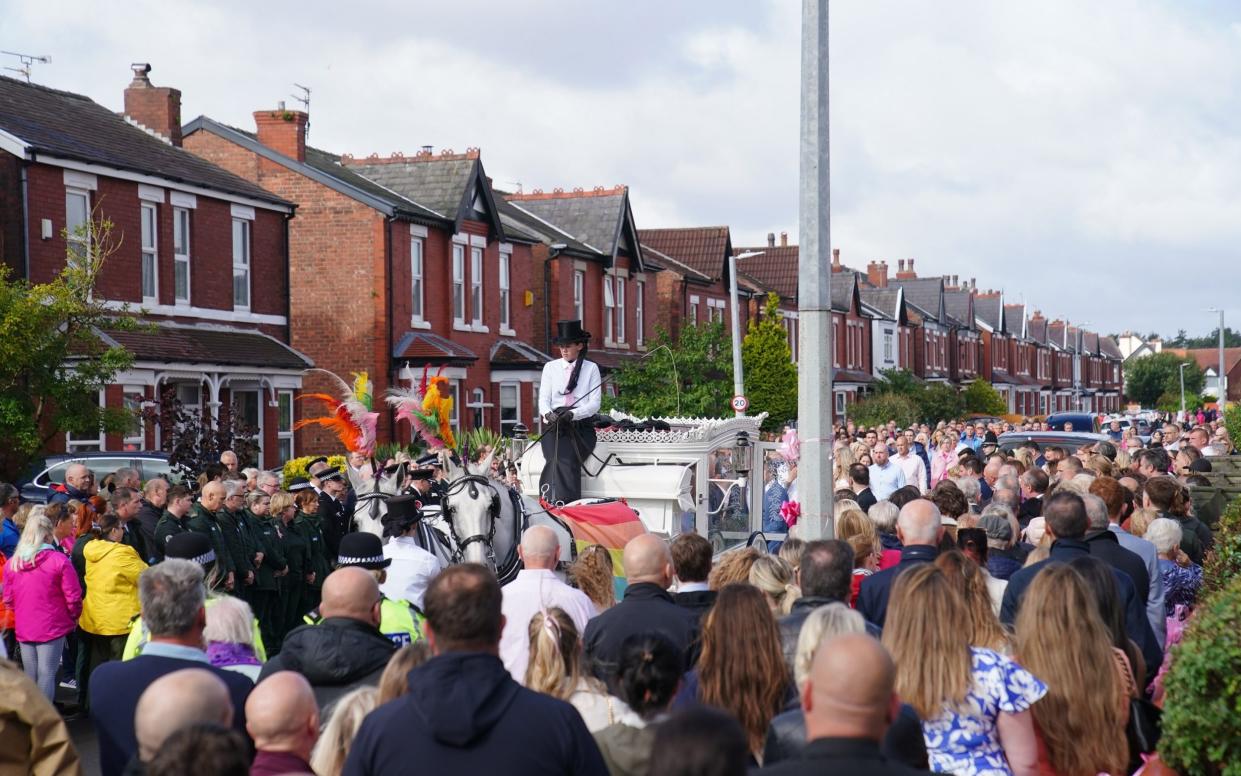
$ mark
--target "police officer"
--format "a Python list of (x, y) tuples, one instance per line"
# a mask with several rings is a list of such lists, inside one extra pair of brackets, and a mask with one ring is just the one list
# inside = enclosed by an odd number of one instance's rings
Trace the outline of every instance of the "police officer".
[(328, 557), (333, 559), (338, 553), (340, 540), (350, 529), (351, 516), (346, 514), (344, 506), (345, 490), (344, 476), (338, 467), (330, 467), (318, 473), (318, 478), (321, 484), (318, 506), (318, 520), (326, 541)]
[[(336, 567), (356, 566), (370, 571), (381, 586), (386, 580), (386, 570), (392, 561), (384, 556), (382, 539), (368, 532), (353, 532), (342, 537)], [(378, 629), (398, 646), (412, 643), (422, 638), (421, 624), (422, 616), (408, 601), (390, 599), (381, 594), (381, 621)], [(318, 624), (322, 619), (317, 607), (305, 617), (306, 624)]]

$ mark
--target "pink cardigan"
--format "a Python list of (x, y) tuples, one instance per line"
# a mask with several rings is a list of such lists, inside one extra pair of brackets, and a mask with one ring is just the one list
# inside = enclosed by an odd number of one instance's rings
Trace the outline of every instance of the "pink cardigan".
[(20, 570), (16, 569), (16, 558), (11, 559), (5, 564), (3, 572), (3, 601), (14, 612), (16, 637), (19, 642), (36, 643), (52, 641), (73, 631), (82, 608), (82, 592), (76, 573), (68, 557), (55, 549), (43, 549), (35, 555), (33, 567)]

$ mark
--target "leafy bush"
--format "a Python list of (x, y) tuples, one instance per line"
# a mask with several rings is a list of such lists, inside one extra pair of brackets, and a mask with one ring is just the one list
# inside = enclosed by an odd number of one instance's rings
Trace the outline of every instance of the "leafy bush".
[(1215, 531), (1215, 544), (1204, 562), (1204, 579), (1200, 599), (1228, 586), (1233, 580), (1241, 576), (1241, 498), (1232, 500), (1221, 514), (1219, 524)]
[(1189, 363), (1184, 372), (1184, 384), (1187, 404), (1191, 397), (1200, 394), (1204, 381), (1203, 373), (1194, 360), (1187, 361), (1174, 353), (1166, 351), (1132, 360), (1125, 367), (1126, 392), (1132, 400), (1144, 407), (1155, 406), (1165, 394), (1176, 395), (1176, 409), (1179, 410), (1180, 380), (1180, 364)]
[(989, 383), (980, 379), (972, 381), (962, 394), (966, 412), (987, 415), (1003, 415), (1008, 412), (1008, 405), (998, 391)]
[(760, 318), (752, 320), (742, 343), (742, 356), (745, 393), (751, 401), (751, 414), (769, 413), (762, 426), (763, 431), (778, 432), (790, 421), (796, 419), (798, 408), (797, 366), (792, 361), (787, 332), (781, 321), (779, 313), (779, 297), (774, 293), (769, 293)]
[[(307, 468), (311, 460), (320, 456), (308, 455), (286, 461), (282, 471), (282, 487), (287, 489), (295, 477), (309, 477)], [(327, 461), (331, 466), (339, 467), (342, 471), (346, 470), (347, 463), (346, 456), (337, 454), (327, 456)]]
[(859, 425), (874, 426), (886, 423), (891, 420), (896, 422), (898, 426), (904, 428), (918, 421), (919, 415), (918, 407), (913, 400), (906, 396), (889, 393), (876, 395), (858, 402), (851, 406), (848, 413), (849, 419)]
[(1185, 774), (1220, 774), (1224, 776), (1241, 776), (1241, 616), (1241, 579), (1234, 578), (1226, 587), (1200, 602), (1180, 644), (1174, 648), (1171, 668), (1165, 677), (1166, 697), (1162, 720), (1163, 729), (1159, 747), (1160, 756), (1165, 763)]
[(1233, 404), (1225, 409), (1225, 425), (1234, 446), (1241, 445), (1241, 404)]

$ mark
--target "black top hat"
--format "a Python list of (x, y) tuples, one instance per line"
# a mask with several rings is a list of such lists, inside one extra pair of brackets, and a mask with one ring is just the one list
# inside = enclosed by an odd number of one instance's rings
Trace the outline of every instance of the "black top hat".
[(340, 539), (337, 562), (337, 567), (355, 566), (367, 569), (382, 569), (390, 566), (391, 560), (384, 557), (382, 540), (376, 535), (366, 532), (353, 532), (345, 535)]
[(421, 518), (421, 502), (416, 495), (397, 495), (389, 498), (385, 501), (387, 509), (385, 520), (395, 523), (403, 523), (407, 524)]
[(189, 560), (205, 567), (214, 563), (216, 558), (212, 545), (208, 537), (204, 534), (193, 532), (185, 532), (169, 536), (166, 542), (165, 557)]
[(290, 482), (288, 489), (287, 487), (288, 492), (293, 493), (303, 490), (309, 489), (313, 487), (307, 478), (303, 477), (294, 477)]
[(583, 343), (591, 340), (591, 334), (583, 330), (581, 324), (580, 320), (557, 321), (557, 334), (553, 341), (557, 345), (564, 345), (576, 343)]
[(411, 479), (416, 481), (423, 480), (429, 480), (434, 478), (434, 471), (429, 468), (417, 468), (409, 471), (408, 475)]

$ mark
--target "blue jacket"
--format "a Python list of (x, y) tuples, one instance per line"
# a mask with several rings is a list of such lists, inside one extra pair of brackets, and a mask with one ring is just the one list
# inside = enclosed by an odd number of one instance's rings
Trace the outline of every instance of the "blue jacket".
[(157, 679), (172, 672), (188, 668), (199, 668), (210, 671), (220, 677), (228, 687), (234, 708), (234, 728), (248, 738), (245, 726), (245, 702), (254, 683), (241, 673), (216, 668), (205, 662), (145, 654), (127, 661), (109, 661), (99, 666), (90, 676), (90, 715), (98, 736), (100, 765), (103, 776), (120, 776), (138, 750), (134, 727), (134, 716), (139, 699), (145, 689)]
[[(1134, 582), (1126, 573), (1112, 566), (1125, 619), (1125, 628), (1128, 636), (1139, 648), (1147, 665), (1148, 676), (1152, 676), (1162, 663), (1163, 655), (1154, 633), (1151, 629), (1145, 613), (1146, 599), (1138, 595)], [(1083, 540), (1059, 539), (1052, 544), (1049, 558), (1021, 569), (1010, 577), (1002, 601), (1000, 616), (1002, 623), (1011, 628), (1014, 624), (1023, 596), (1037, 574), (1049, 564), (1055, 562), (1068, 563), (1078, 557), (1092, 554), (1091, 545)]]
[(605, 776), (609, 773), (599, 750), (576, 708), (565, 702), (527, 689), (515, 682), (498, 657), (489, 654), (457, 652), (439, 655), (409, 673), (409, 693), (368, 714), (357, 733), (343, 771), (345, 776), (364, 776), (412, 772), (442, 774), (478, 774), (503, 773), (512, 776), (545, 776), (577, 774)]
[(7, 559), (12, 558), (20, 539), (20, 534), (14, 522), (8, 518), (4, 518), (0, 530), (0, 553)]
[(938, 554), (938, 548), (927, 545), (911, 545), (901, 549), (901, 560), (897, 565), (874, 574), (864, 579), (861, 585), (855, 608), (862, 614), (866, 621), (882, 628), (884, 624), (892, 585), (898, 575), (911, 567), (921, 563), (933, 562)]

